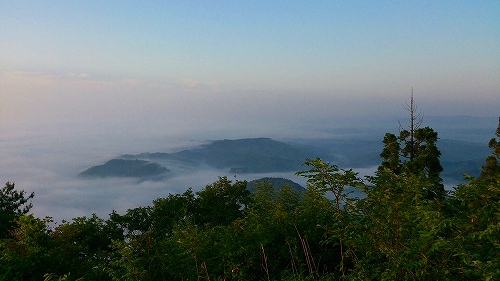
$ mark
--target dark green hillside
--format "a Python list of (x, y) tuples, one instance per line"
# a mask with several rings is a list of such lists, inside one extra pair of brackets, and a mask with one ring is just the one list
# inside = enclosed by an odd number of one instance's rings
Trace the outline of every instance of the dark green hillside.
[(81, 173), (80, 172), (80, 176), (87, 177), (126, 177), (145, 178), (145, 177), (153, 179), (154, 178), (161, 178), (168, 175), (170, 171), (166, 168), (156, 163), (140, 160), (113, 159), (102, 165), (94, 166)]
[(381, 141), (354, 139), (314, 139), (312, 140), (306, 139), (300, 140), (292, 140), (293, 143), (298, 143), (308, 147), (310, 151), (315, 151), (315, 155), (336, 163), (342, 167), (355, 167), (360, 168), (373, 166), (379, 164), (380, 160), (379, 155), (382, 145)]
[(126, 154), (121, 156), (122, 159), (128, 159), (133, 160), (137, 159), (149, 161), (160, 162), (165, 166), (193, 167), (201, 166), (199, 162), (179, 152), (175, 153), (168, 153), (157, 152), (153, 153), (143, 153), (134, 155)]
[[(103, 165), (95, 166), (82, 173), (83, 176), (113, 177), (120, 176), (148, 177), (149, 175), (154, 176), (161, 173), (162, 166), (172, 169), (181, 167), (191, 169), (206, 166), (210, 166), (219, 169), (227, 169), (229, 173), (237, 174), (252, 173), (284, 172), (297, 171), (302, 163), (311, 153), (307, 150), (298, 148), (288, 144), (267, 138), (253, 138), (251, 139), (225, 140), (220, 140), (188, 150), (172, 153), (143, 153), (135, 155), (126, 154)], [(153, 160), (157, 169), (150, 168), (146, 171), (142, 165)], [(133, 168), (139, 171), (129, 170)]]
[(489, 148), (480, 143), (466, 141), (446, 139), (440, 139), (437, 144), (439, 149), (441, 152), (441, 157), (444, 161), (457, 162), (469, 160), (474, 160), (481, 159), (482, 162), (486, 156), (491, 152)]
[[(294, 139), (287, 143), (265, 138), (249, 138), (251, 139), (219, 140), (192, 149), (171, 153), (143, 153), (135, 155), (124, 155), (119, 158), (132, 162), (122, 162), (116, 161), (93, 167), (82, 173), (83, 176), (89, 175), (101, 177), (139, 177), (143, 178), (152, 177), (163, 174), (162, 168), (173, 170), (179, 172), (176, 168), (181, 168), (181, 173), (186, 169), (191, 171), (206, 166), (227, 170), (230, 174), (260, 173), (297, 171), (307, 157), (319, 157), (335, 163), (340, 167), (359, 168), (373, 167), (379, 164), (381, 160), (379, 155), (382, 148), (382, 141), (351, 139)], [(462, 182), (464, 173), (474, 176), (478, 175), (480, 167), (479, 162), (489, 153), (489, 149), (477, 143), (457, 140), (439, 139), (437, 145), (442, 153), (440, 158), (444, 169), (442, 176), (453, 182)], [(133, 162), (139, 160), (156, 163), (144, 168), (141, 162)]]
[(263, 178), (262, 178), (250, 181), (247, 184), (247, 188), (250, 192), (254, 192), (256, 189), (256, 185), (264, 183), (268, 183), (276, 190), (277, 190), (285, 186), (291, 187), (289, 188), (300, 193), (305, 190), (304, 187), (297, 183), (291, 180), (285, 178), (265, 177)]
[(182, 151), (174, 154), (184, 159), (189, 159), (196, 160), (217, 168), (230, 168), (232, 172), (237, 173), (281, 172), (282, 171), (294, 171), (298, 169), (308, 154), (307, 152), (288, 144), (267, 138), (254, 138), (250, 139), (226, 140), (219, 140), (212, 143), (195, 149)]

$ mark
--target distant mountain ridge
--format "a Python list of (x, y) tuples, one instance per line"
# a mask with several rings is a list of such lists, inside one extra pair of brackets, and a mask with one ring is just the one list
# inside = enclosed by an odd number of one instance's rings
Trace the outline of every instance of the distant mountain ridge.
[(172, 171), (164, 165), (194, 169), (205, 166), (221, 169), (227, 169), (231, 173), (239, 174), (296, 171), (300, 168), (301, 163), (310, 155), (308, 151), (285, 143), (267, 138), (251, 138), (253, 139), (219, 140), (192, 149), (171, 153), (143, 153), (135, 155), (124, 154), (119, 158), (111, 160), (102, 165), (94, 166), (79, 174), (85, 177), (132, 177), (159, 176)]
[[(373, 167), (380, 164), (379, 154), (382, 148), (382, 141), (362, 140), (330, 139), (299, 139), (291, 140), (287, 143), (267, 138), (247, 138), (231, 140), (218, 140), (196, 147), (172, 153), (159, 152), (149, 153), (142, 153), (134, 155), (126, 154), (100, 165), (94, 166), (82, 172), (80, 176), (87, 178), (96, 177), (126, 177), (137, 178), (141, 180), (160, 180), (168, 178), (180, 173), (186, 173), (208, 167), (220, 169), (227, 169), (228, 173), (237, 174), (284, 172), (295, 172), (301, 170), (301, 164), (308, 158), (320, 157), (324, 160), (345, 168), (354, 168)], [(482, 145), (477, 143), (453, 140), (438, 140), (438, 147), (442, 153), (441, 162), (444, 168), (442, 175), (444, 179), (459, 182), (463, 179), (464, 172), (477, 177), (485, 158), (490, 152), (486, 144)]]
[(128, 177), (139, 178), (156, 179), (158, 180), (168, 176), (171, 172), (170, 170), (157, 163), (150, 162), (142, 160), (138, 160), (112, 159), (104, 164), (92, 167), (79, 174), (83, 177)]
[(265, 177), (263, 178), (262, 178), (250, 181), (247, 184), (247, 188), (250, 192), (254, 192), (257, 190), (257, 186), (260, 184), (264, 184), (268, 183), (275, 189), (273, 190), (278, 190), (284, 186), (288, 186), (290, 189), (295, 191), (301, 194), (301, 192), (305, 190), (305, 188), (299, 184), (289, 179), (283, 178), (269, 177)]

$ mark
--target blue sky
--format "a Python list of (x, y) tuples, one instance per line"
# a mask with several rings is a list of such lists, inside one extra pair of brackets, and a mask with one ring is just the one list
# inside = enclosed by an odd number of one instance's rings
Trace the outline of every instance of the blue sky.
[(363, 117), (397, 115), (404, 111), (401, 104), (407, 101), (412, 86), (421, 110), (431, 115), (469, 115), (496, 116), (500, 111), (500, 19), (500, 2), (496, 1), (0, 1), (0, 94), (1, 124), (24, 124), (40, 122), (102, 122), (130, 119), (139, 120), (168, 119), (173, 127), (177, 122), (188, 126), (197, 122), (230, 120), (235, 127), (247, 117), (258, 124), (274, 121), (309, 120), (354, 115)]

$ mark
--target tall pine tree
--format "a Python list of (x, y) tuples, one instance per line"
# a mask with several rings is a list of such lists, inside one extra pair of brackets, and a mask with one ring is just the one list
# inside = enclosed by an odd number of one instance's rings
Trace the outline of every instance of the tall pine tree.
[(406, 174), (421, 175), (428, 179), (429, 183), (423, 190), (428, 198), (442, 198), (445, 194), (444, 186), (441, 179), (440, 174), (443, 170), (439, 159), (441, 154), (436, 145), (438, 138), (438, 134), (432, 128), (428, 127), (420, 128), (423, 119), (420, 114), (416, 114), (417, 108), (413, 99), (413, 88), (412, 90), (410, 102), (405, 108), (410, 114), (409, 126), (405, 128), (400, 124), (400, 129), (399, 136), (387, 132), (383, 139), (384, 147), (380, 155), (382, 162), (378, 169), (380, 171), (387, 169), (396, 174)]
[(500, 116), (499, 119), (499, 123), (497, 128), (495, 134), (497, 138), (491, 138), (488, 144), (489, 148), (493, 149), (492, 154), (487, 157), (485, 165), (483, 165), (481, 173), (479, 177), (483, 179), (494, 179), (500, 177)]

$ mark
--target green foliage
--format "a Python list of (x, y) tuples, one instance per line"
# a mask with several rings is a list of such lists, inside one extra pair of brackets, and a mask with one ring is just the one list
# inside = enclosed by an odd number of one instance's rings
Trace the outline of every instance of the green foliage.
[(50, 251), (53, 273), (62, 274), (68, 271), (75, 276), (81, 276), (87, 280), (110, 280), (106, 270), (112, 250), (111, 245), (113, 240), (122, 239), (122, 231), (115, 226), (110, 221), (106, 221), (94, 215), (90, 217), (79, 217), (75, 218), (70, 222), (66, 222), (54, 228), (51, 234), (52, 247)]
[(386, 279), (396, 280), (421, 279), (438, 279), (443, 273), (440, 269), (444, 262), (439, 251), (445, 239), (447, 224), (439, 210), (439, 201), (427, 200), (420, 191), (429, 182), (424, 176), (408, 175), (397, 175), (387, 170), (367, 179), (372, 184), (362, 187), (367, 196), (356, 203), (355, 209), (358, 214), (358, 221), (355, 227), (357, 235), (354, 239), (353, 246), (357, 251), (357, 260), (354, 273), (365, 277), (376, 276), (382, 276)]
[(411, 175), (421, 175), (426, 177), (429, 181), (430, 185), (425, 186), (422, 190), (426, 197), (443, 199), (446, 193), (440, 175), (443, 170), (439, 159), (441, 154), (436, 145), (438, 138), (437, 132), (428, 127), (415, 129), (411, 131), (402, 129), (397, 137), (393, 134), (387, 133), (383, 138), (384, 147), (380, 155), (382, 162), (378, 169), (379, 172), (387, 169), (396, 174)]
[(48, 273), (47, 278), (52, 278), (70, 273), (74, 276), (78, 276), (88, 280), (111, 280), (106, 272), (109, 262), (112, 240), (117, 240), (122, 238), (121, 232), (110, 223), (94, 215), (90, 218), (82, 217), (74, 218), (72, 222), (66, 222), (54, 228), (50, 227), (52, 221), (49, 217), (43, 220), (36, 218), (32, 215), (21, 215), (16, 222), (16, 226), (11, 232), (10, 238), (0, 240), (0, 250), (2, 254), (0, 260), (0, 267), (6, 270), (0, 273), (0, 280), (41, 280), (44, 273)]
[(62, 281), (68, 281), (72, 280), (79, 281), (83, 281), (84, 279), (82, 278), (74, 279), (69, 276), (71, 275), (70, 273), (59, 276), (59, 277), (52, 273), (48, 274), (48, 273), (43, 276), (45, 278), (42, 280), (47, 281), (55, 281), (53, 280)]
[(486, 163), (482, 166), (482, 170), (479, 178), (488, 179), (494, 179), (500, 177), (500, 116), (499, 119), (499, 123), (495, 133), (496, 137), (491, 139), (487, 146), (493, 150), (492, 154), (486, 158)]
[(192, 219), (195, 211), (195, 203), (196, 197), (192, 190), (190, 189), (181, 194), (170, 194), (165, 198), (159, 198), (153, 201), (153, 207), (151, 211), (151, 219), (154, 232), (160, 236), (169, 236), (173, 234), (174, 229)]
[(126, 214), (120, 215), (114, 211), (110, 215), (110, 222), (120, 229), (125, 237), (131, 237), (138, 236), (150, 230), (153, 226), (151, 215), (152, 209), (149, 205), (145, 207), (140, 207), (132, 209), (127, 210)]
[(380, 156), (383, 160), (378, 170), (388, 169), (392, 171), (396, 174), (400, 174), (401, 167), (400, 150), (401, 152), (400, 144), (396, 136), (390, 133), (386, 133), (383, 140), (384, 147), (381, 153), (380, 152)]
[(461, 259), (460, 269), (464, 275), (471, 279), (495, 280), (500, 278), (500, 178), (496, 177), (495, 179), (487, 178), (469, 179), (469, 183), (457, 186), (454, 191), (449, 203), (452, 214), (449, 219), (453, 222), (457, 236), (452, 237), (454, 255)]
[(7, 182), (4, 187), (0, 191), (0, 238), (4, 238), (8, 236), (9, 232), (13, 225), (14, 220), (20, 216), (29, 212), (32, 207), (32, 203), (28, 203), (34, 196), (33, 192), (30, 194), (28, 196), (24, 190), (19, 191), (15, 190), (15, 184), (13, 183)]
[(244, 181), (237, 181), (233, 184), (225, 177), (220, 177), (217, 181), (210, 185), (208, 185), (202, 190), (196, 193), (197, 197), (195, 201), (195, 208), (196, 208), (194, 220), (201, 225), (209, 224), (214, 225), (225, 225), (233, 221), (241, 216), (241, 210), (245, 208), (250, 201), (249, 192), (246, 188), (248, 182)]
[(332, 165), (329, 163), (324, 163), (320, 158), (308, 159), (302, 165), (310, 167), (312, 169), (305, 171), (295, 173), (308, 179), (308, 184), (321, 192), (325, 192), (330, 191), (334, 196), (337, 209), (340, 212), (340, 204), (347, 196), (344, 192), (344, 188), (347, 186), (356, 186), (362, 182), (357, 178), (357, 174), (351, 169), (339, 169), (336, 165)]
[(49, 256), (48, 250), (50, 247), (50, 231), (47, 225), (50, 219), (43, 220), (36, 218), (32, 215), (21, 215), (16, 220), (16, 226), (11, 231), (11, 237), (0, 240), (0, 267), (3, 271), (0, 271), (0, 280), (41, 280), (44, 271), (39, 270), (49, 268), (48, 262)]
[[(322, 194), (330, 190), (334, 197), (334, 219), (335, 224), (329, 226), (325, 229), (327, 232), (328, 242), (339, 246), (340, 263), (339, 270), (343, 276), (345, 276), (347, 263), (346, 259), (346, 255), (352, 251), (348, 244), (344, 244), (351, 234), (350, 228), (351, 220), (349, 212), (349, 206), (346, 206), (347, 200), (347, 195), (344, 191), (345, 186), (359, 186), (361, 182), (356, 173), (349, 169), (348, 170), (340, 169), (335, 165), (328, 163), (324, 163), (320, 158), (314, 159), (307, 159), (303, 165), (311, 167), (309, 170), (296, 173), (297, 175), (301, 175), (308, 179), (308, 187)], [(343, 204), (345, 208), (341, 208)]]
[(122, 216), (115, 213), (111, 213), (111, 221), (120, 227), (127, 238), (125, 241), (115, 241), (113, 245), (114, 253), (109, 271), (115, 280), (147, 280), (170, 279), (174, 280), (196, 278), (207, 273), (209, 268), (219, 272), (225, 272), (224, 267), (219, 266), (226, 264), (219, 247), (214, 245), (228, 245), (227, 239), (233, 240), (233, 235), (228, 233), (232, 223), (243, 216), (244, 209), (251, 201), (250, 194), (246, 189), (246, 182), (240, 180), (233, 183), (225, 177), (221, 177), (214, 183), (195, 193), (190, 188), (182, 194), (171, 194), (165, 198), (159, 198), (153, 201), (153, 206), (128, 210), (126, 214)]

